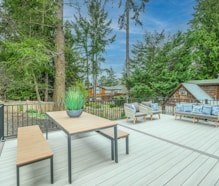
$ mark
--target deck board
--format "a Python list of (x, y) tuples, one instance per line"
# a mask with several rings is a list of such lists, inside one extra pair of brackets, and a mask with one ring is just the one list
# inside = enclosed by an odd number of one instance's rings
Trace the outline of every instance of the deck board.
[[(126, 120), (118, 120), (119, 125), (118, 128), (129, 133), (130, 154), (126, 156), (125, 149), (125, 140), (121, 138), (118, 142), (118, 146), (119, 164), (114, 163), (111, 159), (110, 141), (97, 133), (93, 132), (88, 135), (72, 137), (72, 185), (88, 186), (97, 185), (116, 185), (120, 186), (129, 185), (139, 186), (144, 185), (161, 185), (176, 186), (180, 185), (191, 186), (199, 185), (208, 186), (219, 185), (219, 129), (205, 123), (195, 124), (186, 120), (175, 120), (173, 116), (161, 115), (161, 119), (148, 120), (145, 122), (139, 120), (134, 126), (132, 122), (126, 122)], [(49, 145), (54, 153), (54, 186), (68, 186), (67, 155), (67, 141), (66, 136), (62, 131), (50, 132), (48, 141)], [(6, 140), (0, 159), (0, 185), (12, 186), (16, 185), (16, 157), (17, 139)], [(51, 185), (49, 176), (50, 172), (48, 171), (49, 161), (45, 160), (44, 161), (25, 166), (20, 169), (21, 173), (20, 182), (22, 186), (42, 186)]]

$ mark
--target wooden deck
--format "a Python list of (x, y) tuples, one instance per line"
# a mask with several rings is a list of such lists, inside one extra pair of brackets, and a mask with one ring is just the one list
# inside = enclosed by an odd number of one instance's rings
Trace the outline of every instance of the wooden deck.
[[(118, 140), (119, 154), (119, 163), (117, 164), (111, 161), (110, 146), (110, 141), (102, 136), (94, 132), (87, 135), (74, 137), (72, 140), (72, 185), (81, 186), (92, 186), (100, 185), (109, 186), (113, 185), (124, 186), (135, 186), (150, 185), (159, 186), (163, 185), (174, 186), (182, 185), (193, 186), (197, 185), (208, 186), (219, 186), (219, 128), (215, 128), (214, 125), (209, 125), (205, 121), (195, 124), (190, 120), (183, 119), (182, 121), (173, 119), (175, 116), (161, 115), (161, 119), (154, 118), (153, 122), (149, 120), (145, 122), (139, 120), (135, 125), (131, 121), (127, 122), (123, 120), (118, 121), (119, 125), (119, 129), (126, 131), (130, 134), (129, 140), (130, 150), (130, 155), (125, 155), (125, 139)], [(50, 132), (48, 142), (54, 153), (54, 186), (64, 186), (68, 185), (67, 156), (67, 141), (64, 132)], [(0, 186), (12, 186), (16, 185), (16, 155), (17, 139), (12, 139), (5, 142), (2, 153), (0, 157)], [(43, 186), (50, 185), (50, 172), (48, 171), (49, 161), (44, 161), (25, 166), (20, 169), (21, 177), (20, 182), (21, 186)]]

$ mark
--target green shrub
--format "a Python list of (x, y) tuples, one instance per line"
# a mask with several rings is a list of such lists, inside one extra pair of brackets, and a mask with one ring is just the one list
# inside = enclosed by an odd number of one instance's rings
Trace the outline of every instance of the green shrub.
[(124, 96), (116, 96), (113, 98), (115, 106), (123, 106), (124, 104), (125, 102), (126, 104), (126, 97)]

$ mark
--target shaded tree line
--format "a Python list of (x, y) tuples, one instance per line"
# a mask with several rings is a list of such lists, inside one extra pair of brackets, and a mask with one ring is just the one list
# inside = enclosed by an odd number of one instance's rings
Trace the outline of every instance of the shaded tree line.
[[(70, 86), (75, 82), (80, 81), (85, 83), (87, 87), (100, 85), (111, 86), (117, 83), (113, 69), (107, 69), (106, 75), (101, 74), (103, 70), (99, 65), (105, 61), (104, 57), (105, 47), (113, 42), (117, 38), (112, 34), (111, 21), (107, 19), (108, 15), (105, 6), (109, 1), (102, 1), (98, 0), (84, 1), (87, 12), (85, 16), (81, 13), (82, 1), (70, 1), (72, 6), (74, 21), (63, 23), (63, 0), (48, 1), (42, 0), (35, 1), (13, 0), (3, 0), (0, 9), (0, 69), (2, 77), (0, 81), (0, 94), (5, 99), (23, 99), (27, 97), (34, 99), (47, 101), (49, 96), (53, 96), (53, 101), (60, 102), (63, 100), (66, 87)], [(126, 58), (123, 78), (123, 82), (130, 91), (130, 96), (135, 97), (166, 96), (175, 89), (178, 84), (193, 79), (209, 79), (216, 78), (219, 71), (219, 18), (218, 14), (219, 4), (216, 0), (196, 0), (193, 17), (189, 24), (189, 29), (185, 32), (178, 31), (177, 33), (169, 34), (164, 31), (145, 32), (142, 40), (133, 45), (132, 58), (129, 57), (129, 19), (133, 20), (137, 23), (142, 24), (138, 18), (140, 13), (144, 10), (147, 0), (138, 1), (130, 0), (119, 0), (119, 8), (123, 5), (124, 11), (119, 18), (119, 22), (120, 28), (126, 30)], [(133, 11), (133, 16), (128, 15)]]

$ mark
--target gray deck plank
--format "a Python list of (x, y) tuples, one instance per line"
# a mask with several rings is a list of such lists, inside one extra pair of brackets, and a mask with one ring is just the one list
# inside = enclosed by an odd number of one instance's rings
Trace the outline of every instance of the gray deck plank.
[(185, 166), (182, 170), (175, 173), (176, 175), (165, 184), (168, 186), (179, 185), (183, 183), (183, 181), (187, 180), (193, 173), (195, 173), (198, 168), (206, 161), (207, 161), (208, 157), (204, 156), (205, 155), (200, 155), (199, 157), (195, 159), (192, 163), (188, 164), (188, 166)]
[[(119, 163), (117, 164), (111, 161), (110, 146), (110, 141), (102, 136), (95, 133), (88, 135), (76, 137), (72, 137), (72, 185), (83, 185), (87, 186), (98, 185), (116, 185), (120, 186), (129, 185), (166, 185), (170, 186), (185, 185), (189, 186), (200, 185), (219, 185), (219, 129), (205, 124), (194, 124), (188, 120), (175, 120), (173, 116), (161, 115), (161, 119), (147, 120), (146, 122), (138, 121), (134, 126), (132, 122), (127, 122), (124, 120), (119, 120), (119, 129), (126, 131), (130, 133), (130, 155), (125, 155), (125, 139), (118, 140), (119, 152)], [(68, 186), (67, 157), (67, 140), (64, 132), (50, 132), (48, 142), (54, 153), (54, 186)], [(0, 159), (0, 185), (12, 186), (16, 185), (16, 171), (15, 167), (16, 157), (16, 148), (17, 144), (16, 139), (6, 140)], [(50, 185), (49, 168), (49, 161), (45, 160), (44, 161), (29, 165), (21, 168), (21, 186), (42, 186)]]
[(211, 170), (206, 177), (201, 181), (200, 186), (212, 185), (216, 185), (214, 184), (217, 183), (219, 179), (218, 171), (219, 169), (219, 162), (217, 162), (214, 167), (213, 166)]
[[(182, 183), (183, 186), (193, 186), (197, 185), (201, 182), (203, 178), (207, 176), (208, 174), (218, 161), (214, 159), (210, 158), (205, 162), (192, 174), (191, 175), (188, 179), (183, 182)], [(217, 171), (219, 171), (218, 169)]]

